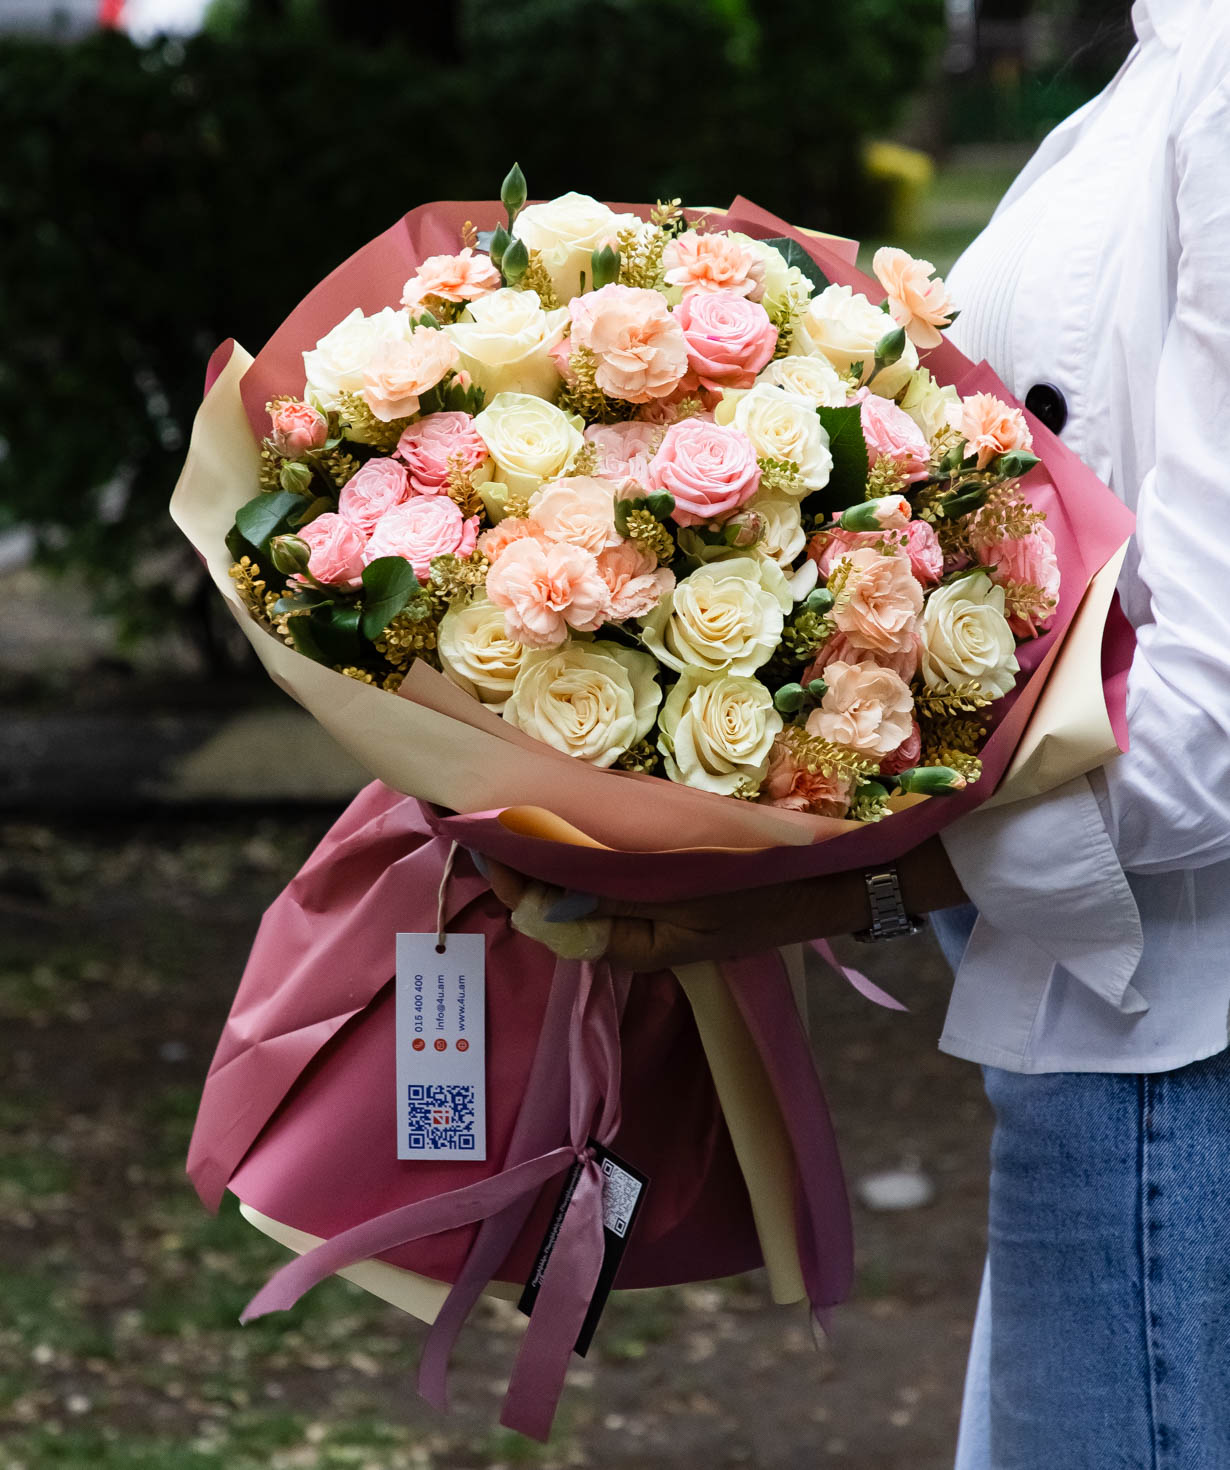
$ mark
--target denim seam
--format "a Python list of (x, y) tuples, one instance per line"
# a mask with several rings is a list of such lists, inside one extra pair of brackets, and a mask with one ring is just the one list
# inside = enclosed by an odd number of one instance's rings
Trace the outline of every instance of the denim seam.
[(1154, 1098), (1154, 1082), (1150, 1076), (1144, 1075), (1138, 1078), (1139, 1115), (1138, 1172), (1139, 1232), (1143, 1339), (1148, 1378), (1148, 1422), (1151, 1452), (1151, 1470), (1162, 1470), (1158, 1431), (1158, 1384), (1156, 1372), (1156, 1344), (1153, 1325), (1151, 1266), (1152, 1258), (1152, 1239), (1149, 1192), (1150, 1184), (1150, 1151), (1149, 1146)]

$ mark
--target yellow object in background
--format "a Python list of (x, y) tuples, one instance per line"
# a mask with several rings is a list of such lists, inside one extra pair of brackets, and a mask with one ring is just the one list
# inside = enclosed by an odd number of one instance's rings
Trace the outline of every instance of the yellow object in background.
[(923, 205), (934, 176), (934, 164), (932, 158), (924, 152), (887, 140), (876, 140), (865, 145), (863, 160), (866, 174), (883, 188), (887, 200), (886, 235), (892, 238), (909, 238), (917, 235), (923, 226)]

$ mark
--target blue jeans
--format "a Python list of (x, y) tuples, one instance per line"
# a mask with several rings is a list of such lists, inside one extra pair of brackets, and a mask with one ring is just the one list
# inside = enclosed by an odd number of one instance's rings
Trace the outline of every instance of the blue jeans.
[(1230, 1470), (1230, 1052), (1174, 1071), (1144, 1075), (1057, 1073), (1029, 1076), (986, 1067), (986, 1089), (995, 1112), (990, 1193), (988, 1267), (972, 1343), (956, 1470)]

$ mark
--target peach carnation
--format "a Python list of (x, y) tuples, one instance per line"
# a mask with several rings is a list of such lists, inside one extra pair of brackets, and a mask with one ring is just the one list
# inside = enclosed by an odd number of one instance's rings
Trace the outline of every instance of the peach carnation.
[(457, 255), (442, 254), (428, 257), (405, 285), (402, 300), (403, 307), (414, 308), (430, 297), (453, 302), (471, 301), (500, 288), (503, 284), (500, 273), (487, 256), (475, 254), (472, 248), (467, 246)]
[(830, 775), (810, 771), (797, 763), (788, 745), (779, 739), (770, 752), (768, 771), (760, 790), (759, 801), (763, 804), (830, 817), (844, 817), (848, 812), (854, 784), (851, 777), (838, 774)]
[(675, 585), (675, 576), (668, 568), (659, 567), (656, 557), (631, 540), (626, 540), (601, 552), (597, 558), (598, 570), (608, 588), (609, 598), (608, 614), (612, 621), (621, 622), (646, 616)]
[[(829, 637), (819, 648), (802, 676), (802, 682), (825, 677), (824, 671), (830, 664), (838, 662), (853, 663), (870, 660), (867, 650), (855, 646), (845, 634), (838, 632)], [(899, 652), (876, 654), (874, 661), (883, 667), (889, 668), (908, 683), (918, 671), (921, 654), (921, 636), (916, 634), (909, 647)]]
[(966, 442), (966, 455), (976, 455), (978, 469), (983, 469), (1000, 454), (1012, 450), (1029, 450), (1032, 445), (1032, 436), (1022, 413), (991, 394), (978, 393), (949, 406), (947, 423), (959, 432)]
[(506, 630), (514, 640), (532, 648), (549, 648), (566, 641), (569, 627), (582, 631), (595, 631), (605, 621), (609, 592), (591, 552), (562, 543), (543, 543), (532, 537), (523, 537), (507, 547), (492, 565), (485, 584), (488, 598), (503, 610)]
[(833, 613), (836, 628), (846, 634), (855, 647), (888, 654), (906, 652), (913, 646), (924, 601), (922, 589), (913, 574), (907, 558), (895, 555), (882, 555), (870, 548), (859, 548), (843, 559), (850, 565), (850, 573)]
[(763, 258), (750, 243), (737, 240), (727, 234), (686, 231), (668, 242), (663, 255), (666, 282), (680, 287), (684, 297), (699, 292), (729, 291), (757, 302), (764, 294), (765, 263)]
[(930, 261), (913, 257), (906, 251), (893, 247), (882, 247), (875, 252), (872, 264), (874, 274), (886, 291), (890, 315), (903, 328), (917, 348), (928, 349), (941, 345), (941, 329), (948, 327), (956, 311), (943, 280), (934, 275), (935, 267)]
[(595, 555), (618, 544), (621, 539), (614, 522), (615, 486), (606, 480), (582, 476), (561, 478), (548, 483), (530, 499), (530, 519), (540, 525), (547, 540), (564, 542), (582, 547)]
[(819, 707), (808, 716), (806, 727), (809, 733), (878, 761), (898, 749), (911, 733), (913, 722), (913, 699), (908, 685), (890, 669), (868, 662), (850, 663), (836, 662), (829, 665), (825, 673), (828, 688)]
[(477, 549), (493, 563), (509, 546), (522, 539), (529, 538), (543, 542), (547, 539), (545, 532), (539, 523), (528, 518), (508, 516), (492, 527), (482, 532), (477, 539)]
[(439, 383), (459, 360), (458, 349), (442, 331), (426, 327), (418, 327), (413, 330), (409, 339), (391, 338), (380, 342), (365, 366), (361, 394), (374, 415), (384, 423), (410, 416), (418, 411), (421, 396)]
[(634, 403), (645, 403), (673, 394), (688, 370), (688, 351), (683, 334), (660, 292), (611, 284), (576, 298), (569, 303), (572, 347), (587, 349), (596, 359), (595, 382), (609, 396)]

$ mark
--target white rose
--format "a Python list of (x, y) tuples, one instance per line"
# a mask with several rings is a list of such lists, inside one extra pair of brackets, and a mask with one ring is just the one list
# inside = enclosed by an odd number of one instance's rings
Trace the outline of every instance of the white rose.
[(438, 632), (438, 650), (443, 672), (468, 693), (497, 712), (503, 709), (528, 652), (527, 648), (507, 635), (502, 610), (482, 595), (468, 602), (453, 604), (440, 621)]
[(785, 576), (772, 560), (744, 556), (706, 564), (686, 577), (642, 620), (643, 644), (665, 665), (681, 672), (689, 668), (749, 675), (773, 654), (781, 637), (785, 617), (794, 604)]
[(772, 361), (758, 376), (755, 382), (772, 384), (808, 399), (814, 406), (840, 407), (846, 404), (848, 396), (848, 385), (827, 359), (819, 356), (802, 356), (792, 354)]
[(754, 547), (755, 552), (773, 562), (785, 572), (789, 572), (806, 545), (807, 538), (798, 501), (786, 495), (765, 493), (755, 496), (744, 508), (760, 516), (763, 526), (762, 538)]
[(461, 353), (461, 366), (490, 397), (502, 392), (524, 393), (543, 398), (553, 398), (562, 380), (549, 350), (562, 339), (568, 320), (567, 307), (544, 312), (536, 292), (502, 288), (470, 303), (463, 319), (444, 328)]
[(603, 768), (612, 765), (624, 751), (647, 735), (654, 723), (662, 693), (655, 679), (656, 662), (646, 653), (605, 642), (572, 642), (561, 648), (528, 653), (502, 713), (507, 722), (562, 752)]
[(932, 441), (942, 431), (949, 427), (949, 408), (960, 404), (960, 396), (953, 385), (939, 385), (927, 369), (920, 368), (913, 372), (899, 406), (911, 417), (928, 440)]
[[(807, 309), (796, 321), (792, 345), (793, 352), (824, 357), (841, 373), (846, 373), (855, 362), (863, 362), (861, 381), (866, 383), (873, 371), (876, 344), (896, 327), (891, 318), (862, 295), (843, 285), (831, 285), (810, 301)], [(886, 397), (893, 397), (906, 383), (910, 375), (918, 366), (917, 350), (907, 338), (902, 358), (876, 375), (875, 392)]]
[(582, 444), (582, 419), (566, 414), (547, 400), (528, 394), (505, 392), (497, 394), (473, 420), (474, 427), (485, 443), (494, 462), (494, 476), (509, 492), (531, 495), (546, 481), (562, 475)]
[(525, 207), (517, 217), (513, 231), (530, 250), (538, 250), (560, 300), (565, 303), (580, 292), (582, 271), (588, 282), (592, 273), (591, 257), (593, 250), (624, 228), (640, 224), (635, 216), (616, 214), (606, 205), (585, 194), (570, 192), (550, 201)]
[(343, 394), (359, 394), (364, 386), (366, 369), (382, 345), (391, 341), (410, 342), (413, 329), (407, 312), (387, 307), (367, 318), (357, 307), (316, 343), (315, 349), (303, 353), (306, 380), (305, 398), (324, 412), (337, 410)]
[(997, 699), (1012, 690), (1019, 669), (1013, 634), (1004, 614), (1005, 599), (1003, 586), (995, 585), (984, 571), (957, 579), (929, 594), (922, 615), (921, 671), (927, 687), (975, 681), (985, 694)]
[(758, 457), (791, 462), (799, 468), (800, 495), (822, 488), (828, 483), (833, 464), (827, 432), (819, 421), (814, 405), (809, 399), (769, 383), (758, 383), (749, 390), (723, 399), (715, 411), (715, 421), (720, 424), (733, 423), (751, 442)]
[(679, 783), (727, 795), (746, 785), (758, 786), (766, 773), (774, 739), (784, 725), (767, 688), (754, 678), (710, 673), (690, 668), (685, 670), (665, 701), (660, 718), (658, 748), (663, 753), (667, 777)]

